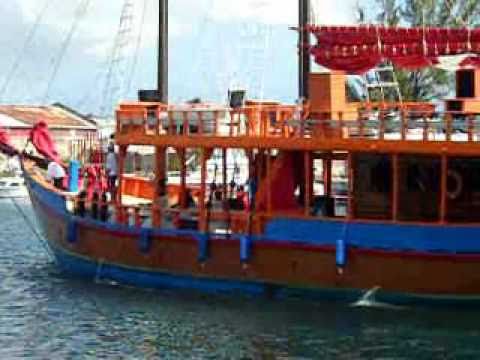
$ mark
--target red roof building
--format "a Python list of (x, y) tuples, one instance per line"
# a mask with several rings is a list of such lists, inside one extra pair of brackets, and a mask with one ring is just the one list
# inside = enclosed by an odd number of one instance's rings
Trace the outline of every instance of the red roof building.
[(54, 104), (49, 106), (7, 105), (0, 105), (0, 127), (5, 129), (10, 136), (13, 145), (22, 150), (27, 143), (30, 131), (34, 124), (40, 121), (44, 121), (47, 125), (57, 145), (58, 149), (63, 158), (72, 156), (72, 148), (83, 142), (87, 148), (89, 144), (93, 144), (97, 138), (97, 126), (94, 121), (67, 107), (61, 104)]

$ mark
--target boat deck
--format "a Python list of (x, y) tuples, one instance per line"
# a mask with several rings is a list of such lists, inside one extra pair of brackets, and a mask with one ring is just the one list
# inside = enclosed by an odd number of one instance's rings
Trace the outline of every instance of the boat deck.
[(133, 145), (170, 146), (178, 148), (200, 147), (205, 148), (271, 148), (289, 150), (321, 150), (325, 151), (340, 150), (392, 153), (438, 154), (466, 156), (480, 154), (480, 114), (475, 113), (447, 112), (443, 113), (404, 111), (394, 113), (386, 111), (350, 114), (340, 113), (318, 114), (308, 114), (307, 110), (288, 105), (253, 106), (236, 109), (200, 109), (167, 107), (163, 105), (144, 105), (140, 104), (121, 106), (117, 112), (117, 141), (119, 145)]

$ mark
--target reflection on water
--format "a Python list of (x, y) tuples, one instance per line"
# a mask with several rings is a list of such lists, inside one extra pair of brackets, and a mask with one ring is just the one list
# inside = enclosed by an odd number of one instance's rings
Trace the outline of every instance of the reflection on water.
[[(0, 280), (0, 359), (23, 358), (48, 359), (130, 358), (141, 359), (296, 359), (435, 359), (480, 358), (480, 313), (474, 310), (426, 309), (354, 308), (344, 304), (292, 300), (275, 302), (265, 299), (207, 295), (187, 292), (167, 291), (149, 291), (102, 284), (70, 278), (58, 272), (39, 243), (35, 239), (9, 200), (0, 201)], [(32, 216), (29, 204), (25, 202), (20, 205)]]

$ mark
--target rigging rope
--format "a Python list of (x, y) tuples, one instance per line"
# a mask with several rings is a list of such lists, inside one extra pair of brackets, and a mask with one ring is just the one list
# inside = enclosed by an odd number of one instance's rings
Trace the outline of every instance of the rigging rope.
[(143, 4), (140, 23), (140, 27), (136, 43), (135, 51), (134, 52), (133, 61), (129, 76), (127, 81), (127, 85), (124, 90), (128, 92), (131, 87), (136, 70), (138, 64), (138, 60), (141, 48), (143, 37), (144, 28), (146, 15), (147, 5), (147, 0), (143, 0)]
[(129, 37), (131, 29), (131, 10), (134, 6), (132, 0), (125, 0), (123, 4), (117, 33), (115, 37), (114, 42), (108, 60), (109, 67), (106, 75), (106, 79), (102, 101), (100, 105), (100, 115), (106, 117), (111, 109), (110, 106), (113, 104), (114, 91), (122, 90), (120, 85), (114, 83), (115, 71), (118, 68), (121, 73), (121, 63), (125, 60), (122, 53), (129, 44)]
[(42, 235), (40, 235), (35, 226), (21, 208), (14, 198), (11, 199), (11, 200), (18, 213), (19, 213), (24, 220), (30, 230), (33, 234), (39, 241), (44, 248), (47, 254), (51, 260), (56, 261), (55, 257), (52, 253), (51, 249), (49, 248), (45, 239)]
[(36, 34), (43, 17), (48, 9), (54, 2), (50, 0), (46, 0), (44, 4), (37, 15), (33, 24), (25, 39), (24, 43), (21, 49), (17, 55), (9, 71), (8, 72), (0, 91), (0, 102), (3, 101), (6, 92), (9, 86), (20, 66), (22, 61), (25, 57), (25, 53), (27, 50)]
[(64, 57), (70, 45), (72, 39), (75, 34), (78, 27), (83, 19), (87, 13), (91, 0), (80, 0), (74, 15), (74, 20), (70, 29), (64, 41), (61, 46), (59, 55), (56, 59), (54, 63), (54, 67), (49, 79), (43, 100), (43, 105), (47, 102), (49, 98), (51, 89), (56, 79), (57, 75), (62, 63)]

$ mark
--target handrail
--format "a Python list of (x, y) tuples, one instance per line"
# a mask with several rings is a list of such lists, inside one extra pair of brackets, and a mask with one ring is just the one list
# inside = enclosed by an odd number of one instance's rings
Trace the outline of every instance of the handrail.
[(178, 107), (162, 105), (157, 107), (154, 112), (146, 107), (122, 107), (117, 110), (117, 127), (120, 134), (140, 134), (156, 136), (177, 136), (196, 137), (200, 136), (278, 138), (288, 139), (303, 138), (331, 138), (352, 139), (420, 141), (447, 141), (480, 142), (480, 113), (469, 113), (457, 111), (447, 111), (443, 112), (420, 110), (409, 110), (407, 106), (398, 110), (365, 108), (354, 111), (347, 111), (316, 113), (309, 113), (308, 108), (291, 105), (281, 105), (247, 106), (239, 108)]

